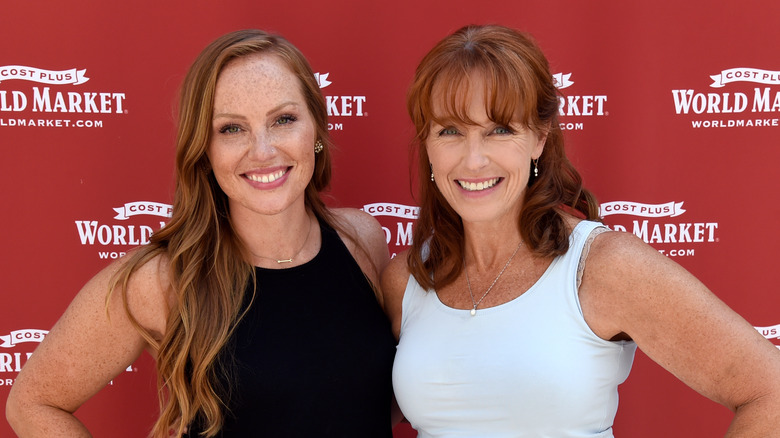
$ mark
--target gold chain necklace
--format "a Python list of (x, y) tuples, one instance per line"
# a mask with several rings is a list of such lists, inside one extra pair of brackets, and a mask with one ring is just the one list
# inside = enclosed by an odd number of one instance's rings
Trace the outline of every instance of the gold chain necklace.
[(492, 289), (498, 280), (507, 268), (518, 251), (522, 243), (521, 239), (517, 247), (508, 260), (502, 269), (482, 296), (478, 301), (475, 301), (470, 282), (467, 268), (465, 262), (465, 254), (464, 257), (464, 269), (468, 287), (469, 292), (473, 306), (470, 312), (472, 316), (476, 316), (476, 311), (478, 306)]
[(255, 257), (262, 258), (275, 261), (279, 264), (286, 263), (292, 263), (294, 258), (299, 255), (306, 245), (310, 237), (312, 228), (311, 221), (307, 215), (308, 225), (308, 232), (306, 238), (298, 251), (294, 255), (289, 258), (285, 259), (278, 259), (259, 255), (252, 252)]

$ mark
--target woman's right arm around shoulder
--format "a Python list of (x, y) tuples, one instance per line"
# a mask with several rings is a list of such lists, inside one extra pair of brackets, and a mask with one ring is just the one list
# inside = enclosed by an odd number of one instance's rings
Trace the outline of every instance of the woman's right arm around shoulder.
[[(139, 357), (143, 350), (151, 347), (132, 324), (125, 311), (121, 291), (118, 287), (107, 303), (106, 298), (112, 276), (124, 264), (124, 259), (112, 264), (100, 272), (85, 285), (24, 366), (13, 385), (6, 404), (6, 418), (19, 437), (89, 437), (88, 429), (72, 414), (85, 402), (104, 387)], [(169, 305), (167, 297), (167, 264), (158, 256), (141, 266), (131, 277), (128, 286), (128, 308), (141, 326), (147, 328), (156, 337), (164, 332)]]
[(407, 264), (408, 250), (402, 252), (392, 259), (382, 273), (380, 282), (384, 297), (384, 310), (390, 320), (394, 337), (398, 340), (400, 336), (403, 297), (407, 284), (410, 275)]

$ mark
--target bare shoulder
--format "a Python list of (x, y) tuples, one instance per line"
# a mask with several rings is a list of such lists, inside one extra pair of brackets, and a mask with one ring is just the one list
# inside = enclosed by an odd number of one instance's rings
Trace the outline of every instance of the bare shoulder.
[(130, 314), (142, 327), (150, 332), (157, 339), (162, 339), (164, 332), (169, 309), (173, 304), (174, 298), (170, 284), (168, 257), (164, 255), (157, 255), (136, 267), (133, 272), (123, 275), (133, 252), (113, 262), (88, 281), (71, 304), (71, 307), (84, 306), (104, 309), (107, 313), (109, 321), (127, 319), (125, 308), (125, 299)]
[(674, 326), (680, 329), (679, 333), (692, 333), (699, 329), (691, 316), (720, 316), (731, 320), (735, 315), (703, 283), (682, 267), (631, 233), (621, 232), (605, 232), (595, 237), (587, 258), (579, 294), (585, 318), (594, 332), (606, 340), (614, 336), (631, 337), (646, 353), (654, 347), (647, 345), (647, 340), (672, 335)]
[[(87, 283), (76, 296), (61, 319), (64, 326), (69, 321), (77, 325), (85, 324), (97, 327), (104, 326), (96, 332), (118, 337), (136, 338), (137, 334), (130, 317), (157, 340), (163, 338), (169, 310), (174, 300), (169, 278), (169, 265), (167, 256), (157, 255), (140, 264), (131, 272), (126, 272), (133, 253), (131, 252), (122, 258), (114, 262), (102, 270)], [(143, 347), (149, 349), (149, 344)]]
[(683, 269), (633, 234), (619, 231), (609, 231), (597, 235), (591, 245), (586, 266), (586, 272), (598, 273), (598, 278), (604, 281), (629, 281), (634, 278), (639, 278), (668, 270), (683, 272)]
[(141, 326), (148, 330), (159, 340), (163, 337), (169, 311), (174, 306), (176, 298), (171, 286), (170, 267), (168, 256), (161, 253), (139, 266), (137, 270), (130, 275), (127, 287), (127, 293), (128, 309)]
[[(695, 278), (647, 244), (631, 233), (609, 231), (598, 234), (591, 242), (587, 257), (584, 261), (584, 271), (579, 292), (579, 296), (585, 318), (592, 330), (604, 339), (610, 339), (616, 336), (624, 338), (637, 335), (630, 332), (632, 328), (623, 317), (627, 316), (638, 309), (649, 310), (648, 302), (652, 304), (659, 291), (667, 287), (662, 281), (674, 278), (678, 281), (687, 282), (696, 282)], [(676, 289), (685, 290), (690, 288), (677, 284)]]
[[(381, 272), (389, 258), (387, 246), (383, 229), (377, 220), (372, 216), (362, 211), (352, 208), (339, 208), (330, 210), (341, 226), (344, 226), (349, 235), (341, 237), (351, 241), (355, 239), (357, 244), (361, 246), (367, 251), (377, 268), (377, 273)], [(356, 253), (351, 247), (353, 257)]]
[(335, 208), (330, 210), (339, 223), (348, 226), (350, 230), (355, 232), (355, 237), (362, 240), (374, 238), (381, 236), (384, 242), (384, 233), (379, 223), (374, 217), (367, 213), (354, 208)]

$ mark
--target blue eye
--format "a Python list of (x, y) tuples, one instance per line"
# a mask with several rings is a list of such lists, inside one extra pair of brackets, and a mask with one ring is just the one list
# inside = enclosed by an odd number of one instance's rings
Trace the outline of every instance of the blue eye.
[(512, 134), (515, 132), (513, 131), (507, 127), (501, 126), (494, 128), (494, 133), (499, 134)]
[(237, 125), (233, 124), (229, 124), (224, 126), (219, 129), (219, 133), (235, 134), (239, 132), (240, 132), (241, 128)]
[(453, 128), (445, 128), (441, 130), (438, 135), (440, 136), (457, 135), (458, 133), (457, 129)]

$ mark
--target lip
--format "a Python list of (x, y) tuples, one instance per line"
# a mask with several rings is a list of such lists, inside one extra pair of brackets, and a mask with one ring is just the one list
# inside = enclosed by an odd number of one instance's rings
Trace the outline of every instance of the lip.
[(269, 190), (274, 189), (283, 185), (289, 177), (292, 166), (277, 166), (275, 167), (265, 168), (258, 170), (252, 170), (241, 175), (252, 187), (263, 190)]
[(504, 178), (502, 177), (492, 177), (488, 178), (467, 178), (457, 179), (454, 181), (459, 190), (470, 195), (477, 195), (492, 192), (497, 186), (503, 182)]

